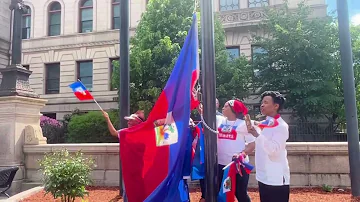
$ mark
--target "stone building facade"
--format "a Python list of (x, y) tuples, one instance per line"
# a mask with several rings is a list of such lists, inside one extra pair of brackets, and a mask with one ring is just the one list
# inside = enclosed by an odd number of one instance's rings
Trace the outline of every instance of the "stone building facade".
[[(24, 0), (25, 4), (29, 7), (29, 12), (23, 15), (23, 65), (33, 71), (30, 80), (33, 89), (43, 98), (48, 100), (47, 105), (41, 110), (44, 114), (61, 120), (64, 115), (76, 109), (83, 111), (99, 110), (94, 102), (79, 102), (73, 95), (68, 85), (80, 78), (87, 87), (91, 89), (94, 96), (104, 109), (117, 108), (117, 92), (111, 88), (110, 80), (112, 71), (111, 61), (119, 58), (119, 11), (119, 0)], [(282, 4), (284, 0), (214, 0), (214, 10), (218, 12), (226, 32), (226, 45), (229, 51), (235, 56), (243, 54), (251, 59), (252, 51), (262, 51), (251, 44), (251, 33), (261, 34), (256, 25), (264, 19), (264, 9), (268, 6), (274, 6)], [(130, 35), (133, 35), (142, 13), (146, 11), (147, 0), (130, 0)], [(307, 3), (313, 7), (315, 15), (322, 16), (326, 15), (326, 9), (325, 0), (308, 0)], [(9, 15), (8, 6), (1, 6), (1, 15), (7, 15), (0, 20), (1, 26), (9, 27)], [(1, 28), (0, 45), (5, 41), (5, 53), (10, 33)], [(0, 66), (6, 64), (7, 60), (2, 55), (3, 49), (0, 48)], [(290, 7), (295, 7), (302, 0), (289, 0)], [(0, 0), (4, 4), (8, 4), (10, 0)], [(5, 38), (1, 37), (4, 33)]]
[[(10, 21), (11, 17), (11, 13), (9, 9), (10, 4), (11, 0), (0, 0), (0, 68), (5, 68), (9, 63), (8, 64), (9, 60), (10, 40), (10, 28), (11, 23)], [(1, 82), (1, 73), (0, 75), (0, 84)]]

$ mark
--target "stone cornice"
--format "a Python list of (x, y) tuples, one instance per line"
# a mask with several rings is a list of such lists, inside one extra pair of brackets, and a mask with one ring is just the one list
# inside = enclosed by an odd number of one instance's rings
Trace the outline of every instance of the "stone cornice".
[[(229, 28), (243, 26), (247, 26), (256, 25), (267, 18), (266, 14), (266, 10), (267, 8), (274, 9), (281, 8), (282, 4), (278, 4), (280, 5), (275, 5), (267, 7), (249, 8), (245, 8), (236, 10), (228, 11), (222, 11), (217, 13), (220, 20), (223, 25), (224, 28)], [(310, 5), (311, 10), (312, 9), (319, 9), (326, 8), (326, 5)], [(290, 9), (294, 11), (295, 8)]]
[(54, 50), (60, 50), (77, 48), (86, 47), (102, 46), (107, 45), (112, 45), (119, 44), (119, 40), (111, 40), (107, 41), (101, 41), (85, 43), (72, 44), (55, 46), (44, 47), (32, 48), (24, 49), (23, 48), (22, 53), (27, 53), (32, 52), (30, 53), (37, 52), (47, 51)]
[(42, 106), (46, 104), (47, 100), (38, 98), (32, 98), (20, 96), (3, 96), (5, 97), (0, 97), (0, 103), (30, 103), (34, 103), (40, 106)]
[[(22, 53), (50, 51), (51, 50), (60, 50), (77, 48), (98, 46), (111, 45), (119, 44), (119, 30), (106, 30), (108, 31), (103, 31), (88, 33), (80, 33), (50, 37), (32, 38), (23, 40), (23, 46)], [(131, 37), (134, 34), (135, 28), (130, 28), (130, 33)]]

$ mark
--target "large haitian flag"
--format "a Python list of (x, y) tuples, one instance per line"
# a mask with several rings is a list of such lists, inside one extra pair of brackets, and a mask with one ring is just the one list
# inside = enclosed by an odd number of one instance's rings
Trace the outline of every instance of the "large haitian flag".
[[(123, 170), (124, 181), (126, 192), (129, 202), (156, 201), (163, 201), (180, 202), (183, 194), (181, 190), (181, 183), (183, 176), (183, 172), (185, 153), (189, 129), (190, 105), (192, 86), (192, 78), (193, 72), (198, 70), (198, 36), (196, 15), (194, 13), (192, 25), (178, 59), (167, 83), (163, 91), (160, 95), (146, 122), (134, 127), (123, 130), (120, 136), (120, 152)], [(165, 125), (158, 127), (154, 126), (155, 121), (165, 119)]]

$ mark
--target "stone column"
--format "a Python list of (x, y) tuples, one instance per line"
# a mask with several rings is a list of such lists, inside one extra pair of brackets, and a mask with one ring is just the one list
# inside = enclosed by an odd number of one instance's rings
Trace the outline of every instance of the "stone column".
[(26, 97), (18, 96), (7, 96), (5, 97), (0, 97), (0, 165), (0, 169), (7, 167), (18, 166), (19, 168), (12, 185), (11, 193), (16, 193), (20, 191), (22, 187), (21, 186), (25, 177), (25, 169), (23, 148), (24, 144), (46, 144), (46, 138), (43, 137), (41, 128), (40, 127), (40, 110), (45, 104), (47, 100)]
[(40, 99), (38, 95), (31, 89), (29, 82), (30, 71), (24, 68), (21, 64), (21, 40), (21, 17), (25, 8), (22, 0), (11, 0), (10, 10), (14, 13), (13, 26), (12, 53), (11, 65), (10, 65), (0, 71), (4, 77), (0, 86), (0, 169), (7, 167), (18, 166), (19, 170), (16, 175), (10, 193), (17, 193), (21, 191), (22, 186), (21, 186), (25, 178), (25, 170), (23, 148), (24, 144), (46, 144), (46, 138), (43, 137), (41, 128), (40, 127), (40, 109), (45, 106), (46, 100)]

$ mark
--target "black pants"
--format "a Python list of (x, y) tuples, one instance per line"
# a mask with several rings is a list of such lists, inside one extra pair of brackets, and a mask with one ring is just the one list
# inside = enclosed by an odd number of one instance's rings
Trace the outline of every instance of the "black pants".
[(202, 193), (201, 198), (205, 199), (205, 180), (203, 179), (198, 180), (200, 181), (200, 185), (201, 193)]
[[(251, 202), (250, 198), (248, 195), (247, 190), (248, 186), (249, 176), (242, 167), (242, 176), (238, 175), (240, 174), (236, 174), (236, 186), (235, 195), (238, 201), (245, 202)], [(217, 188), (217, 192), (219, 192), (221, 185), (224, 172), (223, 169), (226, 166), (220, 165), (218, 165), (218, 177), (219, 187)], [(202, 194), (202, 198), (205, 198), (205, 184), (204, 180), (200, 180), (200, 186)]]
[(289, 198), (290, 190), (289, 185), (277, 186), (272, 186), (264, 184), (260, 182), (259, 183), (259, 188), (260, 198), (261, 202), (289, 202)]

